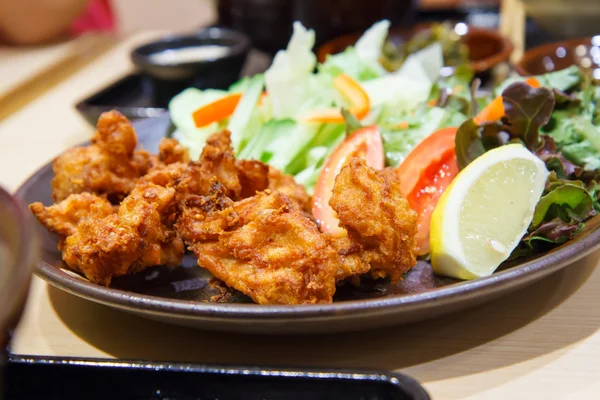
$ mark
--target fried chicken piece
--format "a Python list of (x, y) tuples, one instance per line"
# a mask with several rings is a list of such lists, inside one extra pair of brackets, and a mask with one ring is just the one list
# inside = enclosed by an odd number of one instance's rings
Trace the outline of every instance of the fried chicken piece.
[(181, 214), (176, 226), (178, 233), (188, 242), (196, 243), (195, 242), (218, 239), (220, 234), (230, 229), (238, 226), (240, 220), (238, 215), (234, 210), (232, 200), (225, 196), (226, 190), (214, 177), (211, 181), (211, 188), (207, 196), (190, 195), (186, 198), (182, 206)]
[(223, 185), (226, 190), (226, 196), (234, 200), (239, 199), (242, 191), (236, 161), (231, 143), (230, 135), (229, 131), (223, 130), (208, 137), (199, 160), (190, 164), (190, 170), (188, 174), (189, 181), (188, 184), (190, 193), (200, 195), (204, 195), (208, 193), (211, 187), (211, 180), (214, 176)]
[(175, 139), (171, 138), (163, 138), (159, 144), (159, 154), (158, 158), (160, 162), (167, 165), (177, 163), (183, 163), (187, 164), (190, 160), (188, 150)]
[(292, 176), (286, 175), (262, 162), (255, 160), (236, 160), (231, 144), (230, 131), (223, 130), (209, 136), (205, 146), (198, 160), (187, 164), (184, 157), (173, 157), (172, 154), (179, 154), (172, 149), (180, 145), (175, 141), (169, 142), (164, 138), (161, 148), (160, 160), (164, 163), (171, 162), (170, 166), (161, 164), (151, 170), (143, 179), (164, 186), (177, 187), (178, 193), (203, 196), (209, 193), (211, 186), (211, 180), (214, 176), (226, 190), (225, 195), (235, 201), (254, 196), (258, 192), (268, 189), (280, 191), (285, 194), (293, 201), (299, 204), (303, 210), (310, 212), (311, 204), (311, 199), (303, 187), (295, 182)]
[[(224, 281), (227, 285), (244, 293), (260, 304), (330, 303), (335, 290), (335, 279), (336, 267), (332, 262), (332, 250), (326, 237), (319, 232), (317, 226), (303, 216), (299, 208), (284, 193), (267, 191), (231, 205), (218, 199), (220, 195), (214, 192), (202, 203), (207, 207), (195, 207), (196, 212), (190, 212), (182, 216), (179, 224), (179, 230), (189, 247), (198, 256), (198, 264), (207, 269), (217, 278)], [(210, 225), (210, 229), (206, 229), (207, 223), (224, 215), (228, 221)], [(181, 228), (195, 225), (202, 227), (193, 231)], [(190, 218), (195, 221), (185, 221)]]
[(268, 165), (256, 160), (236, 160), (236, 167), (238, 171), (238, 175), (242, 189), (240, 195), (241, 199), (253, 196), (258, 192), (266, 190), (270, 184), (269, 171), (270, 169)]
[(334, 250), (337, 262), (336, 281), (339, 282), (351, 278), (353, 282), (357, 284), (361, 282), (359, 277), (369, 272), (371, 268), (370, 260), (363, 251), (362, 245), (352, 240), (348, 236), (338, 237), (328, 235), (330, 242), (330, 244)]
[(312, 214), (312, 199), (303, 186), (295, 182), (293, 176), (284, 173), (273, 167), (269, 167), (269, 171), (268, 175), (269, 181), (269, 189), (279, 191), (284, 194), (293, 201), (298, 204), (300, 208), (308, 214)]
[(79, 223), (85, 218), (90, 218), (99, 219), (117, 212), (115, 208), (107, 199), (85, 192), (84, 193), (71, 195), (66, 199), (61, 202), (48, 207), (39, 202), (32, 203), (29, 207), (32, 212), (40, 222), (50, 230), (64, 237), (74, 234)]
[(185, 248), (181, 239), (172, 228), (176, 214), (175, 189), (162, 187), (149, 182), (142, 182), (122, 201), (117, 212), (109, 212), (109, 203), (101, 198), (89, 198), (89, 214), (84, 214), (87, 194), (72, 195), (62, 202), (47, 208), (40, 207), (39, 203), (32, 204), (31, 208), (39, 221), (49, 229), (63, 236), (59, 244), (63, 259), (70, 268), (83, 274), (92, 282), (108, 286), (112, 278), (139, 271), (152, 265), (178, 265), (182, 260)]
[[(331, 199), (329, 203), (338, 216), (341, 226), (347, 230), (349, 241), (337, 243), (337, 247), (348, 256), (360, 257), (361, 263), (353, 262), (357, 266), (367, 262), (370, 266), (370, 273), (375, 278), (390, 277), (392, 281), (397, 281), (416, 264), (415, 243), (417, 214), (409, 206), (407, 201), (401, 196), (399, 179), (390, 169), (376, 171), (368, 166), (364, 160), (354, 156), (342, 169), (336, 178)], [(351, 268), (347, 268), (346, 274), (353, 272)]]
[(137, 138), (131, 123), (121, 114), (116, 111), (111, 111), (102, 114), (98, 120), (97, 131), (93, 137), (91, 145), (69, 149), (54, 160), (53, 165), (54, 177), (51, 183), (53, 190), (53, 198), (55, 202), (62, 201), (72, 194), (88, 192), (100, 195), (106, 195), (110, 201), (117, 203), (123, 199), (133, 188), (137, 180), (156, 164), (156, 157), (143, 150), (136, 150)]

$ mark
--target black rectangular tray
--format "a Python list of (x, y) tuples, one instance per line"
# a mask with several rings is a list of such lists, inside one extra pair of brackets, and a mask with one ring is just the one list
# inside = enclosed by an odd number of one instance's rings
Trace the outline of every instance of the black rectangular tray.
[(423, 388), (414, 380), (404, 375), (390, 372), (337, 370), (289, 369), (249, 367), (211, 366), (204, 365), (89, 359), (73, 359), (11, 356), (5, 370), (6, 393), (5, 400), (59, 399), (64, 400), (80, 399), (175, 400), (231, 400), (235, 399), (254, 400), (292, 400), (317, 399), (372, 400), (426, 400), (430, 398)]

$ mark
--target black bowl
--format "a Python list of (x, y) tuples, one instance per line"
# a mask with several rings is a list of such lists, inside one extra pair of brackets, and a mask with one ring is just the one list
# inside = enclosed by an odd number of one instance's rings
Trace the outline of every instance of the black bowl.
[[(131, 56), (133, 62), (141, 71), (152, 78), (157, 105), (165, 106), (173, 96), (188, 87), (223, 89), (227, 89), (231, 84), (238, 80), (251, 46), (250, 39), (243, 33), (229, 29), (212, 27), (190, 35), (182, 35), (168, 36), (156, 41), (138, 47), (132, 51)], [(227, 52), (198, 60), (163, 63), (157, 61), (153, 55), (170, 50), (215, 45), (227, 47)]]

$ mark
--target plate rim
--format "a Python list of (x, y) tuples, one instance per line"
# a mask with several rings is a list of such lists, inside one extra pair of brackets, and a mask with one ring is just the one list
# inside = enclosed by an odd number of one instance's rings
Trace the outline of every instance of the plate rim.
[[(582, 236), (536, 258), (495, 273), (490, 276), (468, 281), (459, 282), (418, 293), (383, 296), (378, 298), (342, 301), (328, 304), (270, 305), (234, 303), (214, 303), (175, 299), (142, 294), (94, 284), (81, 277), (75, 277), (61, 269), (44, 261), (42, 256), (35, 268), (35, 274), (55, 287), (80, 297), (99, 303), (131, 311), (140, 311), (168, 317), (199, 318), (208, 318), (215, 320), (247, 319), (269, 321), (286, 319), (295, 321), (309, 318), (318, 319), (370, 314), (396, 314), (402, 309), (408, 311), (422, 307), (429, 308), (441, 303), (458, 302), (488, 291), (499, 291), (506, 287), (524, 285), (574, 263), (600, 247), (600, 224)], [(15, 192), (15, 197), (23, 199), (25, 194), (37, 183), (38, 178), (47, 170), (52, 168), (52, 159), (30, 175)], [(592, 218), (600, 218), (599, 214)]]
[[(568, 260), (558, 258), (544, 265), (535, 261), (546, 260), (546, 255), (490, 276), (470, 281), (463, 281), (427, 291), (413, 294), (383, 296), (379, 298), (343, 301), (329, 304), (277, 305), (268, 305), (233, 303), (212, 303), (173, 299), (136, 293), (114, 288), (108, 288), (89, 282), (82, 278), (76, 278), (58, 268), (41, 261), (37, 266), (35, 274), (60, 289), (93, 301), (131, 310), (143, 310), (158, 314), (188, 317), (234, 318), (273, 319), (289, 318), (293, 319), (304, 318), (318, 318), (347, 315), (351, 313), (368, 313), (377, 312), (386, 313), (397, 311), (397, 307), (419, 306), (427, 301), (431, 307), (434, 302), (441, 302), (458, 297), (465, 297), (486, 289), (499, 289), (506, 285), (523, 283), (533, 279), (542, 273), (549, 274), (577, 261), (590, 253), (594, 250), (594, 244), (592, 242), (572, 259)], [(600, 230), (595, 230), (596, 236), (600, 237)]]

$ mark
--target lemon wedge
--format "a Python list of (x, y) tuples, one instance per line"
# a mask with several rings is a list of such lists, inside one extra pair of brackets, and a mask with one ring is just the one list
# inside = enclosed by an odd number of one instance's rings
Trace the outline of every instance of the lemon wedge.
[(432, 267), (437, 274), (463, 279), (472, 279), (491, 275), (508, 256), (517, 245), (531, 223), (536, 205), (542, 195), (549, 172), (541, 160), (520, 144), (510, 144), (489, 151), (476, 159), (459, 173), (443, 194), (432, 215), (430, 239)]

